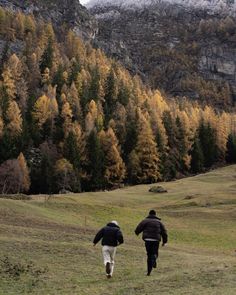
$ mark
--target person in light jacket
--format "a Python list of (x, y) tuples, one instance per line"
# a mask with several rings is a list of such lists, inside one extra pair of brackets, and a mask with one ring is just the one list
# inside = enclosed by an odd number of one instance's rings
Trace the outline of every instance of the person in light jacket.
[(109, 223), (98, 232), (95, 237), (93, 242), (95, 247), (100, 240), (102, 240), (102, 251), (107, 278), (111, 278), (113, 274), (114, 268), (114, 261), (116, 253), (116, 247), (124, 242), (123, 236), (117, 221), (114, 220)]
[(154, 210), (150, 210), (149, 214), (144, 220), (139, 223), (135, 231), (135, 234), (138, 235), (142, 232), (143, 233), (142, 237), (145, 242), (145, 244), (147, 255), (147, 274), (149, 277), (153, 268), (156, 268), (159, 249), (159, 244), (162, 238), (162, 246), (163, 246), (167, 243), (168, 239), (167, 231), (166, 230), (162, 222), (160, 221), (161, 219), (156, 216), (156, 211)]

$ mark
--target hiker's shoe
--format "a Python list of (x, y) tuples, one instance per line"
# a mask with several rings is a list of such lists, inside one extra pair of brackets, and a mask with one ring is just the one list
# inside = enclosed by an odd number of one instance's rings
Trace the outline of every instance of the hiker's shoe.
[(111, 274), (107, 274), (107, 278), (109, 279), (113, 277), (112, 276)]
[(150, 276), (151, 272), (149, 272), (148, 271), (147, 276)]
[(111, 271), (111, 267), (109, 262), (107, 262), (106, 265), (106, 274), (109, 275), (110, 275)]

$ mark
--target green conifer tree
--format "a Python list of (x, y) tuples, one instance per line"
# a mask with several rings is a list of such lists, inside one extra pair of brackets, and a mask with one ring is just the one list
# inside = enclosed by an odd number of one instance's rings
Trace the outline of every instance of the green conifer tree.
[(236, 136), (232, 134), (231, 133), (228, 137), (227, 145), (226, 156), (226, 160), (227, 162), (233, 164), (231, 163), (236, 163)]
[(204, 158), (200, 142), (199, 143), (199, 138), (196, 136), (190, 153), (191, 157), (191, 171), (194, 173), (198, 173), (203, 171), (204, 159)]

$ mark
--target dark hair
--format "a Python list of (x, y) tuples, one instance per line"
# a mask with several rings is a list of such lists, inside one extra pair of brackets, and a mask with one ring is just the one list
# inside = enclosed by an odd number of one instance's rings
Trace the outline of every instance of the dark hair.
[(156, 215), (156, 211), (154, 210), (150, 210), (149, 213), (149, 215)]

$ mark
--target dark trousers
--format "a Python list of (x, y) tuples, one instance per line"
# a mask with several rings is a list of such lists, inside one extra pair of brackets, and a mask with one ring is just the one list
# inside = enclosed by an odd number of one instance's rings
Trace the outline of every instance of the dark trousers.
[(147, 270), (148, 274), (150, 274), (152, 270), (153, 266), (157, 265), (156, 264), (156, 261), (158, 257), (159, 243), (159, 241), (145, 241), (145, 245), (147, 254)]

